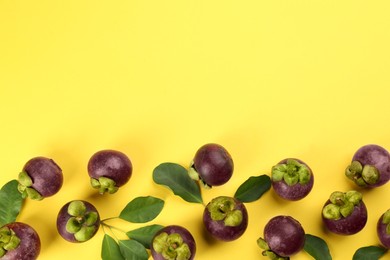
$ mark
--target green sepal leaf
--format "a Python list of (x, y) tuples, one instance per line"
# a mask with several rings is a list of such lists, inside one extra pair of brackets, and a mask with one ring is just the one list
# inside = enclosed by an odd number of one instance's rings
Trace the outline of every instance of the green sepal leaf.
[(125, 260), (121, 253), (120, 248), (118, 244), (113, 238), (106, 234), (105, 234), (103, 238), (101, 255), (102, 259), (103, 260)]
[(387, 249), (383, 247), (379, 246), (365, 246), (367, 247), (362, 247), (357, 250), (353, 256), (352, 260), (377, 260), (384, 255), (387, 251)]
[(72, 217), (70, 218), (69, 218), (66, 224), (66, 231), (73, 234), (74, 234), (81, 230), (82, 224), (77, 221), (76, 217)]
[(314, 258), (314, 259), (319, 260), (331, 260), (332, 258), (327, 244), (322, 238), (309, 234), (305, 234), (305, 239), (304, 250)]
[(165, 226), (155, 224), (143, 227), (127, 232), (126, 234), (129, 238), (137, 241), (142, 244), (145, 248), (150, 249), (151, 244), (153, 238), (156, 233), (164, 227)]
[(138, 197), (129, 202), (119, 215), (119, 218), (134, 223), (145, 223), (152, 220), (158, 216), (162, 210), (164, 206), (164, 201), (158, 198), (150, 196), (144, 197)]
[(119, 240), (119, 245), (120, 251), (126, 260), (148, 260), (149, 255), (148, 254), (145, 247), (140, 243), (134, 240)]
[(172, 190), (175, 195), (179, 196), (183, 199), (188, 202), (195, 203), (199, 203), (203, 204), (203, 200), (201, 194), (200, 189), (196, 182), (190, 177), (187, 170), (182, 166), (178, 164), (174, 163), (162, 163), (155, 168), (153, 172), (153, 179), (156, 184), (162, 185), (167, 187)]
[(0, 191), (0, 226), (16, 221), (16, 219), (20, 212), (23, 204), (23, 198), (21, 194), (18, 189), (18, 180), (11, 180), (2, 187)]
[(242, 202), (252, 202), (258, 200), (264, 193), (270, 189), (271, 185), (271, 180), (269, 176), (264, 174), (265, 175), (255, 176), (250, 177), (242, 184), (241, 184), (234, 195), (235, 196), (233, 197)]

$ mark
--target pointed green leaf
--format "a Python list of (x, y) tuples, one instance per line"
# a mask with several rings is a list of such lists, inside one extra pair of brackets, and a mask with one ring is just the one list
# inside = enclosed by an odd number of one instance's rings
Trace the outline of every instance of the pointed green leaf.
[(305, 241), (304, 250), (311, 255), (314, 259), (319, 260), (331, 260), (332, 258), (327, 243), (321, 238), (313, 235), (307, 234), (305, 236)]
[(102, 244), (102, 249), (101, 254), (102, 260), (125, 260), (125, 259), (122, 255), (118, 244), (113, 238), (106, 234), (105, 233)]
[(126, 260), (148, 260), (148, 254), (144, 246), (140, 243), (134, 240), (120, 240), (119, 243), (120, 250), (122, 254)]
[(240, 186), (237, 190), (234, 196), (236, 199), (242, 202), (252, 202), (258, 200), (264, 193), (270, 189), (271, 185), (271, 180), (269, 176), (267, 175), (262, 175), (260, 176), (253, 176), (248, 179), (242, 184)]
[(11, 180), (3, 186), (0, 192), (0, 226), (10, 223), (15, 221), (21, 210), (24, 199), (18, 189), (18, 180)]
[(119, 216), (122, 219), (134, 223), (144, 223), (152, 220), (159, 215), (162, 210), (164, 205), (164, 201), (158, 198), (150, 196), (144, 197), (138, 197), (129, 202), (126, 206), (122, 211)]
[(189, 175), (187, 170), (183, 167), (175, 163), (162, 163), (155, 168), (153, 172), (153, 179), (155, 183), (165, 186), (172, 190), (174, 194), (179, 196), (183, 199), (188, 202), (195, 203), (199, 203), (203, 204), (203, 200), (201, 195), (199, 186), (197, 184)]
[(387, 251), (387, 249), (379, 246), (369, 246), (365, 247), (362, 247), (357, 250), (353, 256), (353, 260), (377, 260), (381, 258)]
[(129, 238), (137, 241), (142, 244), (145, 248), (150, 249), (150, 246), (153, 238), (156, 233), (164, 227), (161, 225), (153, 224), (155, 225), (151, 225), (143, 227), (130, 231), (126, 233)]

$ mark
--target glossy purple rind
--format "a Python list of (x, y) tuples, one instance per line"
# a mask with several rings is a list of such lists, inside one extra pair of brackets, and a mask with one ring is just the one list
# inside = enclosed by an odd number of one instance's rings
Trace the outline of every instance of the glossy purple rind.
[(299, 222), (293, 218), (289, 216), (276, 216), (271, 219), (266, 225), (264, 229), (264, 239), (272, 251), (280, 256), (284, 257), (288, 257), (297, 253), (303, 249), (305, 241), (305, 232), (303, 228)]
[(218, 144), (210, 143), (199, 148), (194, 157), (193, 162), (193, 166), (199, 175), (203, 182), (210, 186), (219, 186), (224, 184), (229, 181), (232, 176), (234, 168), (233, 160), (231, 156), (225, 148)]

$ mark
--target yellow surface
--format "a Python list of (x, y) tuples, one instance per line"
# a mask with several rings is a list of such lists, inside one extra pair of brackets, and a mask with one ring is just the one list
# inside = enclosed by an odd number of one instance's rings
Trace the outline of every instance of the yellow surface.
[[(56, 215), (61, 206), (72, 199), (85, 199), (95, 204), (103, 218), (116, 216), (132, 198), (151, 195), (164, 199), (166, 203), (162, 213), (151, 223), (184, 225), (194, 234), (198, 248), (196, 259), (263, 259), (256, 242), (269, 218), (280, 214), (291, 215), (301, 222), (307, 233), (320, 236), (327, 241), (334, 259), (350, 259), (358, 247), (378, 244), (375, 231), (376, 220), (389, 207), (390, 184), (363, 194), (369, 213), (368, 223), (361, 233), (348, 237), (333, 235), (324, 231), (320, 217), (322, 206), (330, 193), (336, 190), (346, 191), (355, 187), (344, 176), (343, 172), (357, 148), (368, 143), (376, 143), (390, 149), (390, 47), (390, 3), (386, 1), (89, 1), (30, 1), (0, 0), (0, 186), (16, 177), (26, 161), (37, 155), (51, 157), (62, 167), (65, 180), (61, 191), (55, 196), (39, 202), (27, 200), (18, 219), (37, 228), (42, 240), (41, 260), (62, 259), (99, 259), (103, 234), (101, 229), (93, 239), (83, 244), (70, 244), (58, 236), (55, 227)], [(240, 239), (229, 243), (217, 242), (205, 237), (201, 222), (203, 206), (187, 203), (152, 181), (152, 170), (160, 163), (170, 161), (187, 166), (198, 148), (207, 142), (216, 142), (226, 147), (233, 157), (235, 169), (232, 179), (224, 186), (202, 191), (205, 202), (218, 195), (233, 195), (238, 186), (250, 176), (269, 173), (272, 166), (284, 157), (297, 157), (308, 163), (315, 173), (315, 185), (309, 196), (298, 202), (281, 201), (271, 190), (258, 201), (247, 204), (250, 219), (247, 231)], [(129, 183), (113, 196), (97, 196), (89, 186), (86, 165), (92, 153), (105, 148), (121, 150), (131, 158), (134, 166), (133, 175)], [(291, 259), (312, 259), (303, 251)], [(126, 229), (137, 228), (138, 224), (126, 225)]]

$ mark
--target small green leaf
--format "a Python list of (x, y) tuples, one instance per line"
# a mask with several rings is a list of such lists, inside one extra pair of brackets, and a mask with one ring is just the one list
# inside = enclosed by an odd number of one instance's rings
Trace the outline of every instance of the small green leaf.
[(122, 219), (134, 223), (144, 223), (152, 220), (159, 215), (162, 210), (164, 205), (164, 201), (158, 198), (150, 196), (144, 197), (138, 197), (129, 202), (126, 206), (122, 211), (119, 216)]
[(362, 247), (357, 250), (353, 256), (353, 260), (377, 260), (381, 258), (387, 251), (387, 249), (379, 246), (369, 246), (365, 247)]
[(271, 180), (269, 176), (267, 175), (261, 175), (259, 176), (253, 176), (248, 178), (244, 183), (240, 185), (235, 194), (234, 197), (238, 200), (242, 202), (252, 202), (258, 200), (264, 193), (270, 189), (271, 185)]
[(140, 243), (134, 240), (119, 240), (119, 247), (122, 254), (126, 260), (148, 260), (148, 254), (144, 246)]
[(153, 238), (156, 233), (163, 228), (163, 226), (155, 224), (143, 227), (127, 232), (126, 234), (129, 238), (137, 241), (142, 244), (145, 248), (150, 249), (150, 246)]
[(304, 250), (311, 255), (314, 259), (319, 260), (331, 260), (332, 258), (327, 243), (321, 238), (313, 235), (307, 234), (305, 236), (305, 241)]
[(166, 186), (174, 192), (174, 194), (179, 196), (183, 199), (188, 202), (195, 203), (199, 203), (203, 204), (203, 200), (201, 194), (200, 189), (196, 182), (190, 177), (187, 170), (183, 167), (175, 163), (162, 163), (155, 168), (153, 172), (153, 179), (155, 183)]
[(102, 244), (102, 249), (101, 254), (102, 260), (125, 260), (125, 259), (122, 255), (118, 244), (113, 238), (106, 234), (105, 233)]
[(18, 180), (11, 180), (3, 186), (0, 192), (0, 226), (2, 226), (9, 223), (14, 222), (19, 214), (22, 207), (23, 201), (24, 200), (21, 194), (18, 189)]

